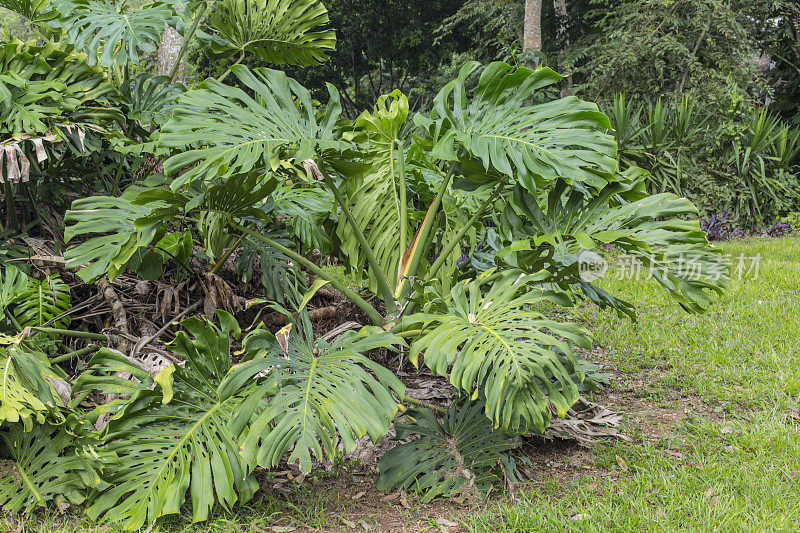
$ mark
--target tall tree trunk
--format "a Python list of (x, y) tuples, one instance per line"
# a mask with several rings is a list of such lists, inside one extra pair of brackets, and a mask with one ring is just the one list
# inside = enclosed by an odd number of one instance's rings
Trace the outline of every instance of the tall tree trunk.
[[(159, 75), (170, 75), (177, 61), (180, 50), (184, 42), (184, 38), (173, 28), (168, 25), (162, 35), (162, 39), (158, 49), (157, 65)], [(175, 76), (174, 80), (182, 83), (186, 81), (186, 64), (184, 58)]]
[(526, 0), (525, 7), (524, 23), (523, 42), (523, 52), (534, 51), (541, 51), (542, 47), (541, 17), (542, 9), (542, 0)]
[(562, 23), (560, 24), (559, 31), (559, 38), (564, 38), (566, 31), (566, 27), (565, 23), (566, 21), (567, 11), (566, 0), (554, 0), (554, 8), (557, 16), (560, 17)]
[[(554, 0), (554, 7), (556, 15), (560, 18), (560, 22), (558, 38), (566, 48), (569, 44), (569, 40), (567, 36), (566, 25), (567, 9), (566, 0)], [(566, 81), (566, 86), (561, 91), (561, 97), (572, 95), (572, 87), (573, 85), (572, 74), (568, 74)], [(563, 66), (559, 64), (559, 69), (563, 71)]]

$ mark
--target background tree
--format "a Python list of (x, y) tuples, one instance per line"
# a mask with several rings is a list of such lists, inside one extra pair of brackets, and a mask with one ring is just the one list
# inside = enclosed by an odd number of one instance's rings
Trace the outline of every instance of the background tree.
[(542, 48), (542, 32), (541, 28), (542, 10), (542, 0), (526, 0), (525, 5), (524, 36), (523, 34), (523, 51), (540, 51)]
[(161, 41), (158, 48), (157, 63), (157, 71), (158, 75), (163, 75), (170, 76), (177, 67), (177, 73), (173, 80), (181, 82), (185, 82), (187, 77), (186, 68), (186, 63), (183, 59), (180, 65), (178, 65), (180, 51), (185, 42), (185, 38), (176, 30), (168, 25), (162, 34)]
[(758, 53), (763, 57), (764, 73), (774, 93), (772, 97), (774, 101), (773, 107), (796, 124), (800, 124), (800, 4), (789, 0), (772, 0), (772, 1), (744, 3), (742, 7), (747, 16), (745, 20), (751, 35), (756, 42)]
[(750, 94), (764, 101), (768, 88), (752, 60), (756, 47), (755, 39), (747, 30), (740, 8), (736, 3), (717, 0), (678, 0), (671, 2), (656, 0), (598, 0), (586, 15), (594, 30), (573, 46), (581, 49), (583, 59), (576, 64), (576, 83), (583, 84), (582, 92), (593, 99), (620, 92), (635, 96), (649, 96), (686, 91), (695, 92), (697, 97), (717, 95), (732, 88), (742, 94)]

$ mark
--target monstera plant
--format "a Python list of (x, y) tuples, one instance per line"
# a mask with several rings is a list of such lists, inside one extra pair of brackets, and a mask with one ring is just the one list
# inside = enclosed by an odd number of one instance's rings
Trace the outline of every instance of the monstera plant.
[[(62, 401), (45, 403), (49, 362), (20, 330), (3, 343), (7, 366), (28, 380), (14, 382), (15, 411), (4, 419), (6, 450), (23, 470), (42, 458), (63, 481), (62, 491), (46, 478), (12, 477), (0, 482), (0, 505), (16, 511), (51, 501), (87, 502), (90, 517), (136, 529), (180, 510), (189, 495), (194, 520), (205, 520), (216, 502), (226, 508), (248, 500), (257, 488), (252, 472), (289, 460), (304, 470), (355, 446), (359, 438), (383, 439), (397, 420), (397, 436), (413, 439), (388, 455), (382, 467), (381, 487), (418, 489), (427, 498), (462, 490), (490, 491), (494, 468), (521, 434), (546, 431), (553, 413), (564, 417), (585, 385), (586, 373), (578, 348), (592, 345), (586, 329), (553, 317), (553, 306), (573, 306), (585, 298), (633, 317), (634, 309), (581, 276), (581, 255), (615, 249), (633, 255), (688, 312), (700, 312), (711, 303), (709, 292), (722, 290), (728, 275), (696, 222), (692, 203), (670, 194), (646, 197), (638, 168), (621, 172), (608, 119), (593, 104), (575, 98), (547, 99), (547, 89), (562, 78), (550, 69), (472, 62), (438, 93), (431, 110), (410, 115), (408, 99), (399, 90), (380, 98), (372, 110), (354, 118), (343, 117), (338, 90), (329, 84), (327, 104), (316, 102), (309, 91), (281, 71), (234, 64), (219, 80), (209, 79), (188, 90), (157, 89), (169, 80), (134, 78), (121, 85), (121, 99), (147, 129), (137, 149), (164, 159), (164, 174), (143, 178), (120, 195), (78, 199), (66, 216), (66, 240), (81, 239), (66, 251), (67, 262), (87, 282), (140, 269), (142, 253), (181, 223), (216, 265), (241, 246), (245, 258), (259, 257), (271, 308), (285, 310), (289, 324), (275, 333), (259, 326), (245, 333), (231, 314), (188, 319), (168, 349), (186, 364), (148, 373), (126, 354), (103, 348), (93, 356)], [(315, 64), (334, 44), (324, 7), (315, 0), (226, 1), (215, 19), (214, 53), (224, 56), (251, 54), (271, 63)], [(87, 47), (89, 62), (113, 69), (148, 52), (173, 7), (150, 3), (134, 16), (104, 1), (73, 0), (67, 18), (48, 19), (48, 29), (63, 27), (62, 38)], [(434, 412), (419, 406), (407, 411), (404, 384), (372, 354), (388, 351), (447, 380), (460, 397), (440, 424)], [(361, 318), (317, 335), (304, 308), (314, 293), (328, 283), (361, 310)], [(316, 249), (339, 258), (359, 283), (349, 284), (301, 252)], [(0, 312), (20, 314), (18, 292), (26, 289), (6, 275), (9, 295)], [(109, 402), (87, 411), (79, 400), (92, 391), (108, 394)], [(698, 271), (679, 268), (683, 256), (702, 265)], [(137, 22), (125, 28), (116, 23), (123, 19)], [(206, 5), (191, 3), (201, 14)]]
[[(355, 386), (356, 359), (338, 370), (340, 378), (331, 380), (322, 373), (327, 354), (345, 357), (364, 341), (371, 348), (408, 350), (410, 361), (446, 378), (457, 392), (480, 403), (488, 425), (507, 435), (546, 430), (553, 410), (562, 417), (578, 398), (585, 371), (577, 349), (590, 347), (589, 333), (575, 324), (559, 322), (543, 313), (548, 305), (572, 306), (584, 297), (632, 316), (633, 308), (580, 276), (580, 254), (612, 246), (636, 257), (684, 308), (699, 313), (711, 302), (707, 291), (719, 291), (726, 279), (716, 249), (709, 245), (692, 215), (695, 207), (670, 193), (647, 197), (642, 191), (643, 171), (618, 172), (614, 141), (605, 132), (609, 122), (593, 105), (573, 98), (530, 104), (539, 90), (561, 79), (549, 69), (528, 70), (497, 62), (486, 66), (470, 62), (439, 94), (430, 114), (417, 114), (411, 126), (407, 98), (398, 91), (381, 98), (374, 109), (351, 121), (341, 116), (338, 92), (332, 86), (326, 107), (315, 104), (308, 91), (280, 71), (232, 66), (238, 88), (209, 79), (179, 98), (180, 104), (162, 130), (160, 145), (174, 154), (164, 163), (169, 179), (112, 208), (128, 214), (132, 205), (142, 213), (131, 225), (144, 238), (177, 219), (192, 223), (205, 241), (222, 238), (222, 245), (206, 247), (215, 258), (243, 238), (274, 250), (317, 277), (314, 289), (329, 282), (361, 309), (369, 323), (353, 339), (343, 334), (333, 345), (313, 337), (301, 321), (282, 340), (265, 332), (253, 361), (245, 363), (251, 377), (271, 367), (264, 381), (276, 391), (242, 442), (258, 465), (271, 466), (285, 454), (305, 467), (334, 451), (333, 441), (341, 439), (347, 449), (360, 435), (382, 436), (396, 408), (387, 393), (402, 403), (402, 389), (389, 371), (358, 357), (374, 376)], [(286, 199), (272, 196), (279, 185), (330, 196), (336, 206), (333, 250), (374, 297), (360, 293), (269, 233), (276, 222), (275, 206)], [(478, 246), (477, 238), (490, 228), (498, 235), (490, 266), (479, 270), (458, 261)], [(291, 426), (292, 445), (285, 447), (285, 422), (317, 387), (341, 401), (316, 401), (312, 416), (304, 407), (301, 427)], [(78, 202), (68, 218), (90, 227), (95, 208)], [(274, 374), (282, 367), (293, 368), (291, 381), (307, 380), (305, 387), (293, 389)], [(385, 485), (410, 484), (394, 464)], [(286, 360), (267, 364), (262, 356), (277, 351)], [(680, 258), (698, 262), (703, 268), (686, 272)], [(298, 232), (296, 244), (310, 246)]]

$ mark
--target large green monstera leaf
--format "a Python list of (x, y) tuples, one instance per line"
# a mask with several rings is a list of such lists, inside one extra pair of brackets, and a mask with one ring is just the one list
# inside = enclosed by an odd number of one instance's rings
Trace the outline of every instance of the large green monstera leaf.
[(534, 309), (545, 302), (570, 303), (562, 294), (540, 289), (535, 284), (544, 280), (511, 271), (500, 276), (484, 294), (481, 279), (460, 281), (445, 295), (432, 291), (430, 302), (422, 312), (405, 318), (403, 323), (405, 328), (422, 327), (421, 335), (411, 344), (409, 358), (417, 365), (420, 355), (424, 355), (424, 364), (438, 374), (448, 376), (454, 387), (476, 398), (482, 393), (486, 399), (485, 414), (497, 427), (522, 433), (534, 427), (542, 431), (549, 425), (551, 403), (562, 417), (580, 396), (573, 375), (582, 373), (573, 350), (573, 343), (588, 349), (591, 345), (586, 331), (573, 324), (555, 322)]
[(608, 118), (599, 111), (596, 105), (569, 97), (534, 105), (528, 103), (536, 91), (560, 80), (561, 76), (546, 67), (533, 70), (518, 68), (499, 62), (488, 64), (481, 74), (471, 99), (467, 95), (473, 84), (469, 81), (480, 65), (474, 61), (463, 66), (457, 78), (444, 87), (435, 98), (434, 107), (429, 116), (417, 115), (414, 120), (426, 130), (434, 144), (433, 155), (445, 160), (480, 161), (486, 169), (493, 169), (516, 180), (531, 191), (558, 178), (600, 187), (617, 171), (616, 146), (614, 139), (602, 130), (610, 128)]
[[(74, 121), (76, 111), (81, 110), (86, 119), (95, 109), (88, 109), (92, 101), (100, 99), (114, 88), (105, 80), (101, 69), (87, 65), (84, 55), (74, 51), (71, 46), (57, 43), (38, 46), (33, 42), (23, 42), (15, 39), (0, 44), (0, 130), (19, 138), (22, 134), (39, 135), (58, 132), (58, 127)], [(105, 110), (102, 115), (109, 114)]]
[(135, 253), (152, 242), (155, 237), (155, 231), (161, 224), (155, 223), (153, 227), (137, 228), (134, 224), (136, 220), (150, 214), (154, 206), (143, 206), (132, 204), (136, 192), (129, 188), (121, 197), (91, 196), (74, 201), (70, 210), (65, 213), (65, 220), (68, 224), (65, 230), (65, 240), (68, 244), (73, 239), (87, 235), (93, 235), (93, 237), (67, 249), (65, 256), (67, 266), (71, 268), (79, 268), (77, 275), (86, 282), (91, 283), (107, 273), (111, 281), (125, 271), (125, 266)]
[(80, 473), (84, 470), (84, 463), (76, 454), (72, 445), (73, 437), (63, 427), (46, 424), (35, 425), (30, 431), (25, 431), (21, 425), (16, 424), (0, 433), (4, 450), (15, 462), (10, 471), (6, 470), (4, 476), (0, 478), (0, 508), (8, 512), (30, 511), (51, 501), (79, 504), (85, 500), (85, 487)]
[[(88, 511), (90, 518), (119, 524), (130, 531), (168, 514), (179, 513), (189, 491), (191, 499), (193, 521), (205, 521), (216, 500), (228, 509), (237, 501), (247, 501), (258, 488), (241, 456), (237, 438), (258, 402), (243, 403), (243, 395), (221, 395), (220, 386), (229, 369), (231, 337), (240, 336), (238, 325), (231, 315), (218, 310), (221, 327), (216, 327), (206, 320), (191, 318), (182, 323), (184, 329), (170, 346), (171, 351), (187, 358), (185, 367), (168, 367), (154, 379), (160, 385), (154, 389), (137, 391), (117, 411), (104, 430), (102, 437), (104, 457), (108, 457), (104, 477), (112, 486), (96, 498)], [(98, 362), (106, 372), (109, 364), (117, 369), (121, 361), (106, 357)], [(246, 384), (233, 392), (243, 393), (249, 390)], [(235, 420), (244, 421), (234, 429)]]
[(642, 192), (644, 173), (636, 172), (606, 186), (599, 193), (593, 194), (572, 189), (564, 181), (558, 181), (545, 198), (530, 193), (522, 187), (516, 187), (513, 194), (514, 202), (507, 206), (501, 217), (501, 227), (510, 243), (496, 255), (506, 263), (531, 273), (546, 269), (559, 278), (562, 285), (578, 284), (591, 299), (602, 306), (609, 305), (632, 315), (629, 305), (614, 298), (581, 277), (580, 263), (587, 251), (600, 256), (605, 254), (603, 247), (613, 246), (639, 261), (682, 307), (691, 312), (701, 312), (711, 304), (710, 292), (720, 293), (727, 282), (730, 268), (719, 249), (709, 244), (695, 217), (698, 210), (690, 201), (670, 193), (648, 196)]
[(336, 42), (335, 31), (320, 28), (329, 22), (327, 10), (319, 0), (224, 0), (218, 4), (218, 10), (213, 19), (213, 25), (225, 42), (211, 41), (212, 53), (224, 56), (246, 52), (253, 53), (260, 59), (276, 65), (287, 64), (309, 66), (318, 64), (327, 59), (326, 52), (333, 50)]
[(124, 11), (125, 2), (119, 3), (119, 7), (108, 1), (90, 0), (56, 0), (55, 5), (64, 17), (58, 21), (67, 33), (69, 39), (78, 50), (85, 50), (87, 54), (87, 62), (91, 65), (98, 63), (107, 66), (137, 63), (156, 50), (168, 20), (174, 15), (174, 10), (169, 3), (153, 2), (135, 10)]
[(492, 470), (498, 467), (503, 453), (513, 448), (518, 442), (514, 435), (492, 428), (492, 423), (484, 416), (485, 402), (462, 400), (454, 402), (441, 423), (430, 409), (410, 409), (404, 413), (410, 419), (408, 423), (395, 422), (396, 440), (411, 439), (387, 451), (380, 463), (380, 477), (376, 487), (381, 490), (393, 490), (401, 487), (419, 492), (424, 503), (438, 496), (460, 494), (468, 498), (490, 492), (497, 477)]
[(29, 278), (27, 288), (17, 298), (14, 313), (18, 322), (22, 327), (31, 326), (42, 326), (46, 323), (53, 321), (56, 327), (67, 327), (70, 322), (69, 316), (65, 316), (56, 320), (55, 319), (71, 307), (71, 302), (69, 286), (62, 280), (58, 274), (54, 274), (39, 280)]
[[(230, 69), (248, 91), (222, 84), (214, 80), (206, 80), (197, 89), (187, 92), (178, 100), (184, 107), (176, 110), (172, 118), (163, 128), (160, 140), (164, 147), (182, 150), (164, 163), (167, 174), (175, 175), (172, 185), (173, 191), (205, 176), (226, 178), (232, 175), (270, 167), (277, 169), (281, 159), (295, 158), (299, 161), (314, 157), (328, 149), (340, 149), (348, 144), (337, 139), (336, 124), (341, 112), (339, 93), (329, 84), (330, 99), (324, 115), (319, 119), (309, 91), (280, 71), (261, 68), (253, 71), (242, 65), (234, 65)], [(255, 100), (248, 92), (258, 95)]]
[(363, 355), (369, 350), (404, 345), (403, 339), (375, 327), (365, 327), (357, 332), (347, 331), (330, 342), (320, 339), (315, 342), (301, 335), (288, 334), (257, 357), (232, 371), (230, 382), (243, 381), (260, 372), (268, 371), (263, 385), (277, 390), (265, 409), (252, 424), (244, 446), (245, 456), (254, 458), (260, 466), (272, 467), (284, 459), (299, 463), (302, 471), (310, 471), (312, 461), (334, 456), (340, 439), (346, 451), (352, 449), (364, 434), (376, 441), (387, 433), (392, 419), (399, 407), (391, 392), (401, 398), (406, 388), (391, 372)]

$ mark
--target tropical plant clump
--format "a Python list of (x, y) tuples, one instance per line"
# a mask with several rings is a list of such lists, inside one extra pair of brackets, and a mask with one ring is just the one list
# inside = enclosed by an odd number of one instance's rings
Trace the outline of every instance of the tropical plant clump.
[[(586, 329), (553, 317), (552, 310), (590, 301), (634, 318), (634, 309), (584, 276), (582, 257), (612, 249), (633, 256), (687, 312), (702, 312), (725, 284), (729, 268), (698, 225), (694, 204), (669, 192), (646, 194), (647, 172), (632, 166), (621, 173), (617, 141), (606, 132), (612, 125), (594, 104), (572, 97), (549, 99), (538, 96), (562, 78), (551, 69), (469, 62), (440, 90), (430, 111), (410, 116), (408, 98), (398, 90), (380, 97), (374, 107), (353, 120), (343, 117), (339, 91), (329, 84), (327, 105), (315, 101), (308, 90), (281, 71), (232, 63), (223, 75), (188, 88), (131, 69), (157, 46), (159, 31), (173, 23), (191, 39), (206, 4), (192, 1), (185, 12), (158, 1), (137, 9), (98, 0), (1, 2), (29, 18), (58, 54), (68, 54), (78, 75), (95, 76), (117, 118), (94, 129), (108, 150), (146, 162), (122, 191), (76, 199), (66, 215), (66, 266), (113, 301), (114, 327), (103, 333), (69, 330), (70, 294), (54, 274), (39, 280), (5, 263), (0, 276), (2, 387), (0, 426), (4, 455), (15, 462), (16, 474), (0, 479), (0, 506), (7, 511), (28, 511), (51, 502), (85, 505), (90, 518), (136, 529), (189, 506), (194, 521), (205, 520), (216, 504), (226, 509), (249, 500), (258, 488), (253, 472), (288, 460), (305, 471), (354, 447), (364, 435), (377, 442), (396, 424), (397, 437), (416, 437), (384, 456), (380, 486), (413, 488), (428, 498), (464, 489), (490, 491), (495, 470), (521, 434), (545, 432), (553, 416), (565, 416), (589, 381), (580, 349), (592, 346)], [(218, 295), (225, 291), (215, 272), (236, 252), (242, 275), (260, 277), (266, 297), (246, 301), (247, 308), (282, 312), (285, 326), (269, 328), (261, 320), (244, 329), (236, 317), (237, 298), (216, 298), (222, 308), (184, 319), (174, 339), (160, 348), (158, 365), (144, 362), (141, 342), (131, 343), (112, 283), (125, 273), (157, 281), (173, 261)], [(212, 51), (223, 57), (253, 55), (270, 64), (310, 65), (323, 60), (336, 43), (323, 6), (316, 0), (224, 1), (224, 16), (213, 18)], [(68, 98), (75, 78), (40, 77), (46, 58), (23, 53), (0, 76), (0, 87), (37, 87), (37, 91), (0, 91), (8, 105), (38, 119), (5, 124), (9, 138), (55, 133), (68, 125), (89, 128), (68, 115), (78, 109)], [(375, 352), (389, 352), (448, 381), (459, 397), (442, 422), (426, 408), (406, 409), (405, 387), (395, 370), (378, 363)], [(311, 323), (308, 305), (315, 293), (332, 287), (359, 309), (361, 323), (350, 320), (322, 333)], [(357, 283), (350, 284), (308, 257), (313, 250), (338, 258)], [(65, 337), (93, 341), (86, 347), (63, 354)], [(209, 270), (199, 274), (190, 265), (198, 251), (208, 259)]]

